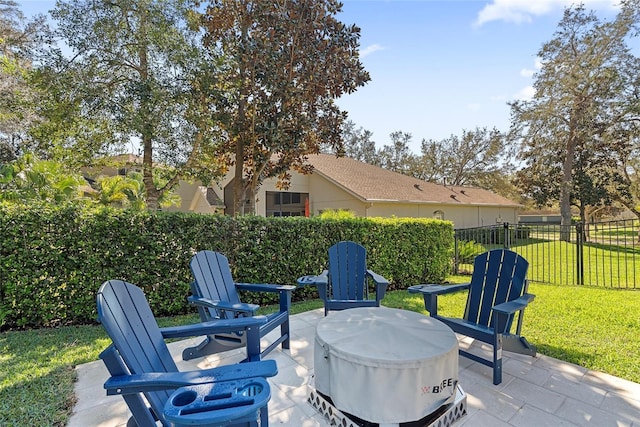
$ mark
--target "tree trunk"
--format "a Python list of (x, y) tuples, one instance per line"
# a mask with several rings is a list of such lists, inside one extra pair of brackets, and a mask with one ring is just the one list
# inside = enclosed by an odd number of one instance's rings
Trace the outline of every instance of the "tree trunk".
[(238, 70), (240, 82), (238, 106), (238, 115), (236, 125), (236, 139), (235, 162), (234, 184), (233, 188), (234, 192), (234, 201), (233, 216), (244, 215), (244, 208), (247, 195), (247, 187), (244, 177), (245, 148), (249, 146), (252, 141), (248, 140), (251, 134), (247, 125), (247, 101), (249, 97), (250, 89), (250, 80), (246, 74), (252, 72), (252, 60), (250, 55), (246, 48), (249, 44), (249, 37), (248, 33), (251, 22), (246, 20), (242, 22), (241, 35), (242, 39), (241, 44), (241, 49), (245, 52), (241, 61), (240, 61)]
[(233, 216), (244, 215), (243, 209), (245, 196), (245, 188), (243, 176), (243, 161), (244, 143), (240, 137), (236, 145), (236, 158), (233, 189)]
[[(143, 181), (145, 188), (145, 192), (147, 209), (152, 210), (156, 210), (160, 207), (158, 201), (161, 194), (156, 187), (153, 178), (153, 151), (152, 147), (153, 137), (153, 121), (151, 111), (151, 98), (149, 92), (150, 88), (147, 87), (149, 76), (148, 47), (143, 41), (138, 47), (139, 71), (139, 75), (143, 92), (140, 95), (140, 111), (142, 122), (141, 136), (143, 147)], [(140, 29), (141, 35), (140, 40), (146, 40), (146, 13), (140, 13)]]
[(150, 135), (143, 135), (142, 141), (144, 150), (143, 159), (143, 181), (145, 188), (145, 192), (147, 209), (152, 210), (156, 210), (160, 207), (158, 201), (160, 196), (153, 180), (152, 151), (152, 141)]
[[(238, 112), (235, 153), (235, 166), (233, 192), (233, 216), (245, 214), (243, 210), (245, 199), (245, 193), (246, 189), (244, 177), (244, 158), (246, 130), (245, 131), (246, 113), (246, 102), (247, 92), (246, 85), (243, 81), (243, 86), (240, 91), (240, 97), (238, 105)], [(242, 77), (243, 71), (241, 67), (240, 73)]]
[(566, 149), (566, 156), (563, 165), (563, 173), (561, 185), (560, 204), (561, 222), (560, 239), (561, 241), (570, 242), (571, 232), (571, 202), (572, 176), (574, 157), (576, 146), (575, 125), (571, 123), (569, 133)]

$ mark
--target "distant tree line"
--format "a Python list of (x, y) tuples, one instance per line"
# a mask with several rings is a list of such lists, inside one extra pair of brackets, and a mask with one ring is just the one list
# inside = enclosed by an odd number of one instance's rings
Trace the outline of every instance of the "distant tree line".
[(355, 159), (422, 180), (445, 185), (478, 187), (488, 189), (516, 200), (520, 199), (519, 192), (509, 179), (514, 177), (514, 166), (508, 155), (509, 147), (507, 143), (507, 137), (496, 129), (478, 128), (468, 131), (464, 129), (461, 136), (454, 135), (439, 141), (422, 139), (421, 148), (418, 154), (412, 152), (409, 146), (413, 135), (398, 130), (390, 134), (391, 143), (377, 149), (371, 133), (349, 121), (344, 126), (345, 154)]
[[(359, 160), (422, 179), (443, 184), (476, 186), (489, 189), (532, 207), (559, 207), (563, 225), (571, 225), (572, 207), (578, 210), (581, 221), (585, 222), (591, 213), (616, 203), (626, 208), (640, 218), (640, 68), (640, 61), (628, 44), (640, 34), (640, 0), (621, 1), (619, 14), (612, 21), (603, 21), (582, 5), (567, 7), (551, 39), (542, 46), (538, 53), (542, 66), (534, 76), (535, 93), (531, 99), (511, 102), (511, 128), (503, 134), (495, 129), (478, 128), (438, 141), (422, 139), (420, 153), (414, 154), (407, 148), (412, 135), (399, 131), (390, 134), (391, 143), (377, 149), (371, 133), (349, 122), (344, 127), (346, 154)], [(570, 237), (565, 232), (562, 237), (566, 240)]]
[[(337, 0), (294, 0), (278, 2), (243, 0), (157, 0), (59, 0), (50, 14), (57, 27), (51, 31), (44, 15), (27, 22), (14, 0), (0, 0), (0, 165), (5, 166), (28, 152), (46, 161), (56, 161), (75, 171), (81, 166), (97, 166), (111, 155), (130, 152), (131, 144), (138, 144), (143, 159), (141, 176), (147, 208), (156, 209), (180, 179), (197, 179), (207, 184), (234, 168), (234, 203), (229, 211), (241, 214), (245, 203), (265, 179), (276, 177), (281, 188), (287, 188), (290, 169), (308, 173), (304, 158), (328, 146), (341, 152), (342, 142), (339, 130), (347, 114), (334, 103), (339, 96), (355, 91), (370, 79), (358, 56), (360, 28), (336, 20), (342, 6)], [(3, 182), (14, 177), (6, 167)]]
[[(483, 187), (533, 207), (556, 206), (561, 210), (563, 226), (571, 223), (572, 208), (577, 209), (583, 222), (593, 212), (613, 204), (624, 206), (640, 218), (639, 140), (640, 128), (640, 61), (629, 42), (640, 34), (640, 0), (622, 0), (615, 18), (606, 22), (581, 5), (566, 8), (554, 34), (537, 52), (542, 67), (534, 76), (534, 97), (510, 103), (512, 124), (506, 132), (483, 126), (440, 140), (422, 139), (419, 153), (410, 152), (411, 133), (392, 132), (389, 143), (378, 149), (370, 132), (349, 121), (346, 111), (340, 110), (334, 100), (359, 88), (371, 79), (358, 58), (360, 28), (336, 20), (342, 5), (336, 0), (293, 0), (282, 2), (239, 0), (109, 0), (60, 0), (49, 14), (57, 26), (51, 30), (46, 16), (26, 20), (14, 0), (0, 0), (0, 191), (5, 201), (36, 197), (59, 199), (74, 193), (65, 186), (77, 187), (73, 175), (82, 166), (98, 166), (112, 155), (130, 151), (131, 144), (139, 145), (143, 159), (141, 174), (128, 182), (101, 182), (102, 202), (139, 206), (137, 195), (150, 210), (172, 201), (171, 191), (180, 179), (199, 180), (207, 185), (233, 169), (233, 215), (253, 211), (252, 196), (266, 178), (276, 178), (280, 188), (288, 189), (291, 170), (307, 174), (313, 168), (305, 163), (306, 156), (323, 151), (345, 155), (420, 179), (445, 184)], [(56, 184), (58, 191), (35, 191), (43, 182)], [(56, 173), (71, 179), (53, 179)]]

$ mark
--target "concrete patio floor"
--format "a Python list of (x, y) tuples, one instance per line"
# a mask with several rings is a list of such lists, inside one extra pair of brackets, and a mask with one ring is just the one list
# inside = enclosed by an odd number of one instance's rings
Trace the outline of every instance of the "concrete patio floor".
[[(492, 385), (492, 372), (490, 368), (464, 358), (459, 359), (459, 381), (467, 396), (467, 414), (454, 425), (469, 427), (492, 427), (511, 426), (524, 427), (591, 426), (640, 427), (640, 384), (635, 383), (541, 355), (534, 358), (505, 352), (503, 356), (503, 382), (497, 386)], [(306, 401), (313, 372), (313, 349), (316, 324), (323, 316), (323, 309), (291, 316), (292, 341), (290, 350), (276, 349), (266, 358), (276, 360), (279, 371), (277, 376), (270, 379), (272, 397), (269, 404), (269, 421), (271, 426), (309, 427), (316, 426), (329, 426), (329, 422), (324, 418)], [(77, 366), (78, 381), (75, 386), (77, 401), (68, 427), (124, 427), (130, 414), (121, 396), (107, 396), (102, 386), (108, 375), (101, 360)], [(181, 349), (202, 339), (198, 338), (172, 343), (168, 345), (181, 371), (238, 362), (245, 352), (237, 350), (187, 362), (181, 361)], [(459, 345), (477, 347), (481, 344), (462, 338)]]

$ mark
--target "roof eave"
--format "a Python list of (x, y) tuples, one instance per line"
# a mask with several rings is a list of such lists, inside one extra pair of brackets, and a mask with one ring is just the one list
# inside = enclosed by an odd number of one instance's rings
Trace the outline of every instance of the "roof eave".
[(517, 204), (510, 204), (488, 203), (455, 203), (435, 201), (411, 200), (382, 199), (374, 199), (364, 198), (363, 200), (370, 203), (380, 202), (383, 203), (393, 203), (416, 204), (436, 205), (457, 206), (469, 206), (492, 207), (509, 207), (518, 208), (523, 207), (523, 205)]

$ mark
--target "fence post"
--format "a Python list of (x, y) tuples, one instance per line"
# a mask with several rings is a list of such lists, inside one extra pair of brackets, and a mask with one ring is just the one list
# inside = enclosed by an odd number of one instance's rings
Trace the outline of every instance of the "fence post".
[(510, 231), (508, 222), (504, 222), (503, 225), (504, 242), (503, 245), (505, 249), (509, 249), (510, 248), (509, 235), (509, 231)]
[(577, 281), (578, 285), (584, 285), (584, 271), (583, 248), (584, 248), (583, 241), (583, 223), (579, 222), (575, 224), (576, 234), (576, 259)]

